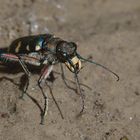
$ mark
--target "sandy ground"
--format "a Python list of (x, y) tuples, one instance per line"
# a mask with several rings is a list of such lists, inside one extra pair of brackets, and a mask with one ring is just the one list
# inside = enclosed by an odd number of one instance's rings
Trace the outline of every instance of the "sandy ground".
[[(78, 44), (78, 50), (82, 56), (87, 57), (92, 56), (93, 59), (110, 68), (120, 76), (120, 81), (117, 83), (114, 76), (102, 69), (91, 64), (86, 63), (79, 74), (80, 82), (85, 84), (92, 88), (91, 89), (81, 86), (83, 92), (85, 96), (85, 105), (86, 107), (83, 116), (76, 118), (76, 116), (79, 112), (81, 107), (80, 98), (74, 91), (67, 88), (64, 84), (60, 75), (55, 74), (56, 79), (52, 86), (54, 95), (60, 106), (64, 116), (64, 121), (61, 117), (49, 93), (49, 108), (44, 125), (40, 125), (40, 112), (38, 108), (31, 99), (25, 96), (23, 100), (19, 98), (21, 94), (20, 85), (20, 80), (23, 72), (12, 74), (13, 70), (10, 68), (3, 68), (1, 65), (0, 74), (0, 140), (120, 140), (124, 135), (130, 140), (140, 140), (140, 101), (139, 103), (140, 97), (140, 41), (140, 0), (73, 0), (69, 1), (63, 0), (6, 0), (4, 1), (0, 0), (0, 36), (1, 48), (10, 46), (11, 41), (19, 37), (31, 34), (52, 33), (64, 39), (77, 42)], [(30, 86), (28, 92), (30, 95), (37, 99), (39, 103), (43, 105), (43, 100), (40, 91), (36, 85), (37, 83), (38, 74), (33, 74), (30, 80)], [(66, 69), (66, 75), (68, 79), (73, 79), (73, 74)], [(54, 71), (60, 71), (59, 65), (54, 67)], [(75, 88), (74, 84), (69, 81), (69, 85)], [(46, 86), (43, 90), (49, 91)]]

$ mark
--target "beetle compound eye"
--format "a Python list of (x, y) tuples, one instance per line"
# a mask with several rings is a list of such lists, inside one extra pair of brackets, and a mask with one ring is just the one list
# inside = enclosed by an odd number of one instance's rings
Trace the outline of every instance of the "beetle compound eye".
[(77, 49), (77, 47), (76, 43), (72, 42), (70, 42), (69, 45), (73, 51), (74, 53)]

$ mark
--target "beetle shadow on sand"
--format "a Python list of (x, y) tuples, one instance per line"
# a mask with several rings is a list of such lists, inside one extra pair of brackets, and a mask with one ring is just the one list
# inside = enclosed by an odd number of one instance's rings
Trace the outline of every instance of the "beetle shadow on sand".
[[(18, 76), (20, 79), (19, 83), (15, 82), (15, 75), (19, 73), (23, 72), (23, 70), (21, 66), (19, 64), (15, 63), (8, 62), (8, 63), (3, 64), (5, 63), (0, 64), (0, 73), (5, 75), (0, 77), (0, 81), (1, 83), (4, 79), (5, 80), (9, 81), (20, 88), (18, 89), (23, 92), (21, 93), (23, 94), (24, 86), (25, 88), (28, 78), (26, 74), (24, 74), (24, 73), (17, 76), (16, 75), (16, 79)], [(34, 103), (36, 104), (39, 109), (41, 114), (43, 113), (43, 110), (41, 106), (38, 101), (27, 92), (24, 94), (27, 95), (33, 102)], [(32, 74), (39, 74), (41, 70), (42, 69), (34, 66), (28, 65), (28, 69), (30, 70)], [(53, 72), (49, 75), (49, 79), (48, 77), (47, 82), (51, 82), (52, 83), (54, 82), (56, 78), (54, 77)], [(54, 96), (53, 95), (51, 87), (50, 87), (48, 83), (47, 86), (49, 87), (50, 93), (56, 105), (58, 106), (58, 105), (56, 101)], [(10, 74), (12, 75), (13, 73), (13, 76), (11, 77), (6, 74)], [(22, 95), (21, 95), (19, 95), (19, 98), (24, 99), (20, 97), (22, 97)], [(60, 110), (60, 108), (58, 107), (57, 108)], [(62, 115), (61, 115), (62, 117), (64, 116)]]
[[(73, 84), (74, 86), (75, 82), (73, 81), (68, 79), (64, 76), (64, 72), (62, 69), (61, 72), (58, 72), (52, 71), (49, 76), (46, 80), (46, 82), (45, 82), (49, 90), (49, 94), (50, 93), (53, 100), (59, 112), (62, 119), (64, 119), (64, 117), (60, 108), (53, 94), (51, 86), (50, 87), (49, 82), (53, 83), (54, 82), (56, 78), (54, 77), (54, 73), (58, 75), (61, 75), (63, 81), (67, 88), (69, 88), (69, 89), (74, 91), (76, 94), (80, 94), (77, 91), (77, 89), (73, 87), (69, 86), (70, 85), (66, 83), (69, 82)], [(21, 66), (19, 65), (21, 64), (11, 62), (7, 62), (5, 63), (1, 63), (0, 66), (0, 73), (5, 74), (13, 74), (13, 75), (23, 72), (23, 70)], [(28, 78), (28, 76), (27, 75), (23, 73), (21, 77), (19, 76), (17, 77), (20, 77), (20, 82), (18, 83), (17, 84), (14, 80), (14, 75), (13, 78), (6, 76), (4, 76), (0, 77), (0, 82), (5, 79), (6, 80), (10, 81), (11, 82), (15, 85), (19, 87), (19, 88), (22, 92), (23, 94), (24, 88), (26, 85)], [(43, 67), (39, 67), (31, 65), (27, 65), (27, 67), (33, 75), (34, 74), (40, 74), (42, 69), (43, 69)], [(29, 94), (26, 92), (25, 94), (36, 104), (39, 109), (41, 114), (43, 113), (43, 110), (41, 106), (37, 100)], [(91, 88), (84, 84), (80, 83), (80, 85), (85, 87), (89, 89), (90, 91), (91, 89)]]

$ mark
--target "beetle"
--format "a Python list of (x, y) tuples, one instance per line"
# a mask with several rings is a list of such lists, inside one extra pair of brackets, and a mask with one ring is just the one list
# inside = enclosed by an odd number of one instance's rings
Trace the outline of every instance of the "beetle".
[[(100, 64), (91, 60), (85, 58), (80, 55), (77, 51), (77, 47), (76, 43), (67, 41), (55, 36), (51, 34), (41, 34), (39, 35), (35, 35), (22, 37), (17, 39), (13, 41), (9, 47), (3, 51), (1, 48), (0, 53), (0, 61), (5, 62), (14, 62), (19, 63), (24, 71), (26, 76), (27, 76), (27, 80), (25, 86), (23, 90), (24, 95), (27, 91), (29, 85), (30, 71), (29, 71), (27, 66), (28, 64), (36, 66), (42, 68), (40, 76), (38, 80), (38, 85), (41, 91), (44, 98), (44, 107), (41, 112), (41, 123), (42, 125), (44, 121), (44, 117), (47, 113), (48, 107), (48, 99), (47, 94), (45, 94), (42, 87), (42, 83), (44, 83), (51, 73), (53, 69), (53, 65), (60, 63), (62, 64), (64, 63), (67, 68), (74, 74), (76, 81), (77, 89), (80, 95), (81, 95), (82, 107), (80, 113), (81, 115), (84, 109), (84, 99), (83, 94), (81, 90), (79, 81), (78, 76), (78, 74), (82, 67), (81, 61), (85, 61), (94, 64), (103, 68), (115, 75), (117, 77), (117, 81), (119, 80), (119, 76), (111, 70), (103, 65)], [(64, 74), (63, 76), (64, 81), (65, 79)], [(62, 73), (63, 73), (63, 69), (62, 68)]]

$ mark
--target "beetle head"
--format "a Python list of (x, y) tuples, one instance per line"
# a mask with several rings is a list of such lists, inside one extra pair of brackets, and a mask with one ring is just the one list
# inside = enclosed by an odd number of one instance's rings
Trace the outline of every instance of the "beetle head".
[(60, 62), (65, 63), (65, 64), (70, 71), (74, 73), (76, 72), (77, 73), (80, 71), (81, 67), (81, 62), (79, 58), (77, 56), (76, 49), (77, 51), (77, 46), (74, 42), (70, 42), (62, 41), (58, 43), (56, 47), (56, 52), (57, 58), (58, 58)]

